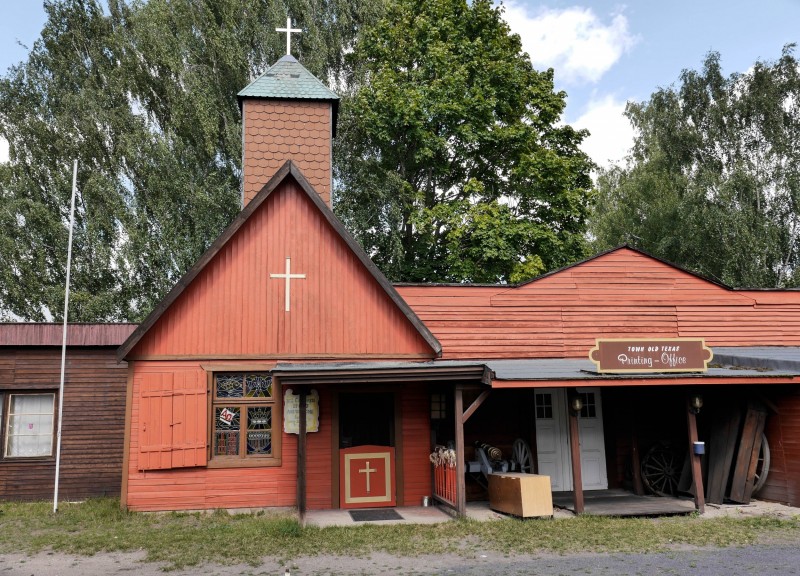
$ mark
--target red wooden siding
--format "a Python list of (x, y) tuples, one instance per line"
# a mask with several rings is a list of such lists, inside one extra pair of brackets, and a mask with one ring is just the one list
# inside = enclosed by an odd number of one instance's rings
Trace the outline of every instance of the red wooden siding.
[[(197, 362), (137, 362), (134, 366), (134, 387), (132, 395), (130, 453), (127, 471), (128, 479), (126, 501), (128, 507), (135, 510), (175, 510), (216, 508), (273, 507), (295, 506), (296, 502), (297, 479), (297, 435), (281, 433), (281, 466), (246, 468), (207, 468), (198, 461), (195, 467), (145, 471), (140, 459), (144, 452), (146, 458), (153, 457), (140, 449), (144, 439), (141, 432), (142, 422), (148, 410), (157, 409), (152, 400), (147, 400), (143, 383), (148, 382), (151, 390), (168, 388), (169, 372), (173, 371), (176, 383), (182, 380), (178, 374), (185, 374), (186, 388), (190, 388), (191, 374), (204, 373), (201, 379), (205, 384), (205, 373)], [(320, 431), (307, 435), (307, 505), (309, 509), (331, 508), (331, 418), (329, 390), (320, 387)], [(202, 409), (195, 407), (197, 422), (206, 421), (207, 407), (204, 398)], [(208, 431), (203, 423), (204, 450)], [(265, 369), (271, 368), (273, 364), (264, 364)], [(283, 410), (280, 404), (275, 409)]]
[(780, 392), (770, 393), (770, 397), (778, 408), (778, 413), (768, 415), (765, 431), (770, 447), (771, 455), (770, 471), (765, 485), (757, 495), (758, 498), (782, 502), (795, 506), (800, 505), (800, 390), (796, 387), (782, 388)]
[[(62, 432), (62, 446), (59, 495), (63, 499), (76, 499), (119, 494), (122, 462), (127, 363), (118, 364), (113, 347), (81, 348), (69, 347), (67, 353)], [(59, 386), (61, 353), (60, 347), (28, 347), (0, 347), (0, 393), (19, 392), (51, 392), (57, 395)], [(54, 457), (39, 459), (0, 459), (0, 500), (28, 500), (53, 498), (55, 462)]]
[(430, 413), (430, 402), (427, 390), (423, 385), (415, 384), (409, 384), (404, 387), (401, 396), (401, 404), (403, 448), (403, 505), (408, 506), (421, 506), (422, 497), (432, 495), (432, 472), (429, 457), (431, 450)]
[[(266, 200), (167, 310), (134, 348), (130, 357), (151, 359), (186, 357), (222, 358), (263, 357), (432, 357), (432, 351), (416, 330), (292, 179), (287, 179)], [(270, 273), (284, 273), (286, 257), (291, 257), (292, 273), (306, 274), (306, 278), (291, 281), (291, 312), (284, 312), (285, 280), (270, 278)]]
[(540, 358), (585, 357), (597, 338), (648, 337), (703, 337), (710, 346), (800, 345), (800, 291), (733, 291), (709, 282), (630, 249), (623, 248), (518, 287), (426, 286), (398, 286), (397, 290), (443, 345), (443, 358)]

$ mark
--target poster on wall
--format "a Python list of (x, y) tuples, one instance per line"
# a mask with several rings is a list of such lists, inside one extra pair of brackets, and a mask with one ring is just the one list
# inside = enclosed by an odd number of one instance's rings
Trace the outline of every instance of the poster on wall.
[[(286, 389), (284, 393), (284, 416), (283, 421), (285, 433), (295, 434), (299, 434), (299, 418), (300, 396), (296, 394), (290, 389)], [(319, 393), (315, 390), (311, 390), (306, 396), (306, 432), (319, 432)]]

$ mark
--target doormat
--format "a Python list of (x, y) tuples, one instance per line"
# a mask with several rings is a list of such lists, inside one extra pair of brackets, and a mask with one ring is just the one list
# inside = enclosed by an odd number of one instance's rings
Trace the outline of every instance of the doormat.
[(352, 519), (356, 522), (383, 521), (390, 520), (403, 520), (403, 518), (394, 508), (387, 508), (383, 509), (349, 510)]

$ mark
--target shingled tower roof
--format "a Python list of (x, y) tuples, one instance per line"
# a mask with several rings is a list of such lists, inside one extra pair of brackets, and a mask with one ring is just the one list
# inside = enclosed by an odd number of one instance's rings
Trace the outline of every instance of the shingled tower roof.
[(247, 98), (266, 99), (295, 100), (332, 101), (333, 106), (333, 129), (335, 129), (338, 110), (339, 96), (330, 90), (291, 55), (285, 55), (259, 77), (238, 93), (237, 97), (241, 105), (242, 100)]

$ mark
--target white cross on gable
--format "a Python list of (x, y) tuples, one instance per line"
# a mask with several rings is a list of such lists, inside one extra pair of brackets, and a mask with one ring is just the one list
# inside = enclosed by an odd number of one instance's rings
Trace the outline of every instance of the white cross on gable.
[(285, 279), (285, 311), (290, 312), (290, 283), (292, 279), (306, 279), (306, 274), (291, 274), (291, 259), (287, 256), (286, 258), (285, 273), (271, 273), (269, 278), (276, 279)]
[(286, 28), (276, 28), (276, 31), (281, 32), (285, 32), (287, 37), (286, 39), (287, 45), (286, 51), (287, 55), (291, 55), (291, 33), (301, 33), (302, 31), (301, 29), (297, 29), (291, 28), (291, 17), (287, 16)]

